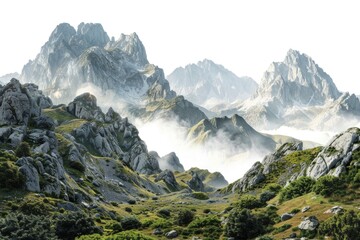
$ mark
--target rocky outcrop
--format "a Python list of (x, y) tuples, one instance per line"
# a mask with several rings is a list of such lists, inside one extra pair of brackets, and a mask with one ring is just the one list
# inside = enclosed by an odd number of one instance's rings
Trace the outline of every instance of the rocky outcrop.
[(135, 126), (128, 122), (127, 118), (122, 118), (110, 108), (106, 115), (101, 110), (96, 104), (96, 97), (88, 93), (85, 93), (78, 97), (67, 106), (68, 111), (76, 117), (94, 121), (89, 121), (82, 124), (78, 127), (72, 130), (71, 133), (78, 142), (86, 146), (90, 146), (94, 150), (93, 154), (106, 157), (120, 156), (124, 162), (128, 164), (131, 168), (140, 173), (147, 174), (151, 174), (160, 172), (159, 164), (156, 158), (152, 157), (148, 152), (145, 144), (138, 135), (138, 131)]
[(44, 96), (33, 84), (21, 85), (18, 80), (12, 79), (8, 84), (0, 88), (0, 125), (28, 125), (29, 121), (32, 117), (36, 117), (40, 116), (42, 108), (47, 107), (52, 105), (51, 100)]
[(192, 175), (192, 177), (187, 183), (187, 184), (192, 190), (197, 191), (203, 192), (205, 189), (204, 185), (201, 179), (195, 171)]
[(198, 176), (204, 185), (205, 192), (206, 191), (212, 191), (215, 189), (217, 189), (225, 187), (229, 184), (228, 183), (224, 177), (220, 172), (209, 172), (208, 170), (196, 168), (197, 167), (192, 167), (184, 173), (188, 173), (191, 177), (195, 174)]
[[(300, 142), (298, 143), (288, 143), (284, 144), (280, 147), (273, 153), (266, 156), (262, 162), (257, 162), (246, 172), (242, 178), (234, 183), (232, 188), (232, 192), (241, 191), (239, 192), (244, 192), (257, 186), (261, 183), (266, 180), (267, 176), (276, 171), (279, 173), (283, 172), (283, 175), (277, 176), (279, 184), (284, 185), (288, 182), (290, 178), (296, 174), (295, 176), (301, 176), (300, 172), (293, 172), (293, 164), (290, 164), (289, 169), (286, 169), (286, 164), (277, 164), (280, 162), (285, 162), (284, 157), (296, 151), (302, 150), (302, 143)], [(278, 171), (281, 169), (283, 171)]]
[(169, 189), (171, 191), (177, 191), (181, 189), (179, 184), (178, 184), (174, 175), (170, 170), (166, 170), (157, 175), (156, 179), (155, 177), (155, 182), (163, 181)]
[(327, 214), (339, 214), (344, 212), (344, 211), (343, 207), (339, 206), (336, 206), (332, 207), (332, 208), (325, 211), (324, 213)]
[(350, 162), (352, 158), (352, 153), (360, 148), (360, 130), (357, 128), (351, 128), (346, 131), (335, 136), (333, 138), (330, 142), (319, 154), (311, 163), (307, 171), (307, 175), (311, 177), (316, 179), (324, 175), (329, 174), (336, 176), (338, 176), (345, 171), (346, 171), (346, 167)]
[(78, 96), (73, 100), (75, 101), (70, 102), (67, 108), (69, 113), (80, 119), (93, 120), (104, 122), (105, 118), (105, 117), (101, 110), (97, 105), (97, 101), (95, 96), (94, 96), (89, 93), (83, 93), (82, 95)]
[(160, 158), (159, 159), (159, 163), (160, 169), (165, 170), (167, 169), (174, 172), (176, 171), (179, 172), (184, 172), (185, 170), (183, 166), (180, 162), (179, 159), (174, 152), (172, 152)]
[(299, 229), (303, 230), (307, 230), (312, 231), (316, 229), (319, 225), (320, 224), (318, 219), (314, 216), (308, 216), (310, 217), (306, 217), (298, 226)]

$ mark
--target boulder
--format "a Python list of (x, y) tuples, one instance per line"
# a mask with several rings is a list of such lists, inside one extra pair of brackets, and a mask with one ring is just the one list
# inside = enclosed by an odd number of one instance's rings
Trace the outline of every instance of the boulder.
[(285, 213), (281, 215), (281, 221), (285, 221), (290, 219), (295, 215), (290, 213), (289, 213)]
[(314, 216), (308, 216), (310, 217), (306, 217), (298, 226), (299, 229), (304, 230), (308, 230), (312, 231), (316, 229), (319, 225), (319, 223), (318, 219)]
[(162, 235), (163, 233), (163, 232), (160, 228), (156, 228), (156, 230), (155, 228), (152, 234), (155, 235)]
[(324, 213), (329, 214), (338, 214), (344, 212), (344, 211), (343, 207), (339, 206), (336, 206), (332, 207), (332, 208), (325, 211)]
[(168, 232), (164, 235), (168, 238), (171, 239), (172, 239), (177, 237), (178, 235), (177, 231), (176, 230), (172, 230)]
[(310, 206), (306, 206), (302, 208), (301, 212), (303, 213), (308, 211), (309, 209), (310, 211)]
[(30, 157), (24, 157), (19, 159), (18, 159), (16, 163), (19, 167), (19, 172), (24, 176), (25, 180), (25, 186), (26, 190), (33, 192), (40, 192), (40, 180), (38, 172), (34, 166), (33, 167), (34, 160)]

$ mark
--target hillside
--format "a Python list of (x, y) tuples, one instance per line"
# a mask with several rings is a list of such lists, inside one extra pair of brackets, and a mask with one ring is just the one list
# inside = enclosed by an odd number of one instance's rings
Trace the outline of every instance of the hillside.
[(304, 237), (315, 239), (331, 236), (335, 239), (356, 239), (359, 233), (360, 219), (359, 163), (360, 159), (360, 128), (351, 128), (335, 136), (326, 146), (303, 150), (301, 142), (286, 143), (257, 163), (239, 180), (229, 185), (220, 173), (194, 168), (184, 171), (179, 160), (172, 152), (161, 161), (174, 163), (178, 170), (160, 169), (158, 153), (148, 151), (137, 130), (127, 119), (110, 109), (105, 113), (98, 107), (96, 98), (88, 92), (78, 96), (67, 105), (53, 105), (51, 99), (47, 97), (33, 84), (21, 84), (14, 78), (0, 90), (0, 239), (16, 239), (43, 240), (50, 239), (81, 240), (98, 239), (232, 239), (252, 239), (266, 235), (259, 239), (274, 239)]

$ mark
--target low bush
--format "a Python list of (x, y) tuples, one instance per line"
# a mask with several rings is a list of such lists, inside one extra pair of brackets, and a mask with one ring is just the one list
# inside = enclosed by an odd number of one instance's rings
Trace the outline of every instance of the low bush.
[(239, 202), (237, 204), (238, 207), (243, 208), (251, 209), (263, 207), (264, 205), (264, 203), (259, 200), (254, 196), (250, 195), (242, 195), (240, 198)]
[(317, 194), (319, 194), (323, 196), (328, 197), (332, 195), (342, 195), (344, 190), (345, 186), (344, 182), (339, 178), (334, 176), (329, 175), (325, 175), (325, 176), (320, 177), (316, 182), (313, 187), (313, 191)]
[(312, 188), (315, 182), (314, 180), (309, 177), (300, 177), (300, 178), (292, 182), (286, 187), (281, 190), (280, 195), (280, 201), (284, 201), (292, 199), (303, 195), (308, 193), (312, 191)]
[(321, 223), (319, 229), (319, 234), (330, 236), (336, 239), (348, 240), (359, 239), (360, 229), (360, 212), (355, 213), (354, 211), (350, 211), (342, 214), (335, 215)]
[(176, 221), (178, 225), (182, 226), (186, 226), (191, 222), (193, 221), (194, 217), (195, 214), (191, 211), (187, 210), (180, 210), (177, 216), (177, 217)]
[(136, 218), (132, 216), (128, 217), (126, 217), (122, 219), (121, 220), (121, 225), (124, 230), (139, 229), (141, 226), (141, 222)]

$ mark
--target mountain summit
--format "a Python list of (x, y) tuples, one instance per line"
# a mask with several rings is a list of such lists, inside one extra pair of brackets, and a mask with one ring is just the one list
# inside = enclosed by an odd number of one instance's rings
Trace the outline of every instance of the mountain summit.
[(323, 104), (327, 101), (336, 99), (341, 95), (330, 76), (321, 68), (308, 56), (306, 54), (302, 54), (298, 51), (290, 49), (287, 54), (283, 62), (273, 62), (265, 72), (258, 90), (253, 99), (263, 98), (268, 99), (272, 98), (284, 106), (303, 105), (318, 105)]
[(57, 102), (68, 102), (76, 96), (76, 91), (81, 88), (89, 85), (98, 88), (103, 91), (112, 91), (126, 102), (135, 103), (139, 103), (149, 99), (153, 100), (171, 98), (175, 97), (175, 92), (171, 91), (168, 83), (164, 76), (163, 70), (149, 63), (147, 59), (145, 48), (136, 33), (128, 35), (122, 34), (118, 40), (112, 38), (111, 40), (100, 24), (86, 23), (81, 23), (77, 30), (67, 23), (62, 23), (57, 26), (34, 60), (26, 64), (22, 71), (21, 77), (22, 81), (35, 83)]
[(257, 83), (249, 77), (239, 77), (221, 65), (217, 64), (210, 60), (205, 59), (195, 64), (190, 64), (185, 67), (186, 68), (180, 67), (174, 70), (167, 78), (174, 89), (177, 93), (183, 95), (191, 101), (203, 107), (210, 108), (220, 104), (229, 104), (235, 101), (243, 100), (250, 97), (255, 91), (257, 87)]
[[(330, 129), (334, 126), (344, 126), (340, 129), (345, 129), (351, 126), (349, 119), (358, 118), (359, 114), (357, 110), (360, 103), (355, 96), (351, 97), (347, 92), (343, 94), (338, 90), (330, 76), (307, 55), (295, 50), (290, 49), (287, 54), (283, 62), (275, 62), (271, 63), (268, 69), (264, 74), (259, 87), (254, 96), (240, 104), (235, 112), (240, 113), (250, 124), (258, 129), (272, 129), (284, 125), (300, 128)], [(348, 124), (342, 119), (344, 118), (348, 119)]]

